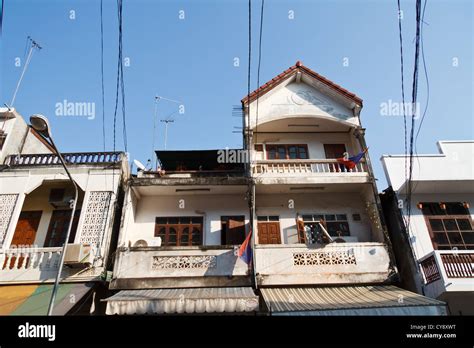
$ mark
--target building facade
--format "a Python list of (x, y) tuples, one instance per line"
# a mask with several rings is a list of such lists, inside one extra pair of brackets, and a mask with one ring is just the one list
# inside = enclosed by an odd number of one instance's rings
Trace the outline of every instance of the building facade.
[[(156, 151), (160, 166), (154, 171), (141, 171), (128, 182), (111, 289), (119, 291), (107, 300), (107, 314), (237, 313), (287, 315), (394, 314), (445, 314), (444, 303), (393, 286), (397, 273), (387, 232), (381, 218), (380, 204), (360, 117), (363, 101), (359, 98), (298, 62), (242, 100), (243, 148), (200, 151)], [(250, 233), (253, 262), (247, 265), (239, 256), (239, 248)]]
[[(4, 160), (0, 173), (0, 314), (31, 315), (46, 315), (54, 281), (59, 269), (59, 263), (72, 212), (71, 202), (74, 198), (74, 189), (50, 144), (30, 127), (17, 112), (11, 112), (15, 118), (9, 118), (7, 122), (16, 121), (8, 129), (2, 152)], [(91, 305), (100, 305), (95, 299), (95, 294), (106, 290), (105, 281), (107, 268), (111, 266), (111, 248), (114, 244), (114, 221), (120, 217), (121, 191), (122, 182), (128, 177), (128, 160), (123, 152), (98, 152), (94, 153), (62, 153), (71, 174), (78, 187), (79, 195), (71, 232), (65, 256), (65, 264), (53, 313), (59, 315), (75, 313), (100, 313), (99, 307), (91, 309)]]
[[(455, 315), (474, 315), (474, 231), (472, 206), (474, 198), (474, 141), (438, 141), (439, 154), (415, 156), (413, 160), (413, 172), (411, 184), (411, 196), (405, 172), (406, 155), (385, 155), (381, 158), (390, 188), (386, 190), (385, 195), (394, 194), (399, 203), (397, 207), (392, 206), (387, 212), (393, 216), (399, 215), (404, 222), (393, 228), (391, 233), (406, 234), (407, 238), (401, 240), (393, 247), (404, 251), (399, 258), (411, 258), (415, 260), (417, 269), (412, 272), (413, 281), (426, 296), (442, 300), (448, 304), (449, 312)], [(406, 209), (409, 203), (411, 212), (409, 217)]]

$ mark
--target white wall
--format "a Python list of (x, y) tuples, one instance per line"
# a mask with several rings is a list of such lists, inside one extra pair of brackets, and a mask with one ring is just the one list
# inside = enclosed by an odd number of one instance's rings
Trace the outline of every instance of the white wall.
[[(312, 115), (320, 117), (325, 117), (330, 119), (346, 121), (354, 125), (358, 125), (358, 119), (353, 114), (352, 110), (326, 95), (304, 82), (292, 82), (288, 84), (284, 83), (277, 86), (266, 94), (261, 97), (258, 104), (259, 116), (258, 120), (259, 124), (274, 120), (286, 115)], [(254, 127), (256, 119), (256, 100), (250, 104), (251, 127)]]
[[(281, 238), (282, 244), (293, 244), (298, 243), (296, 223), (296, 213), (303, 214), (347, 214), (350, 231), (350, 235), (357, 237), (359, 242), (366, 242), (373, 241), (371, 224), (361, 195), (357, 193), (315, 193), (311, 194), (257, 194), (256, 201), (256, 215), (278, 215), (280, 218)], [(288, 202), (289, 198), (293, 200), (295, 204), (295, 209), (288, 209)], [(361, 221), (353, 221), (352, 214), (361, 214)]]
[[(428, 254), (434, 250), (426, 223), (422, 211), (417, 208), (416, 204), (420, 202), (468, 202), (470, 206), (471, 219), (474, 219), (474, 195), (470, 194), (418, 194), (412, 196), (410, 226), (410, 235), (415, 253), (418, 259), (419, 259)], [(404, 200), (406, 196), (400, 195), (398, 198)], [(406, 213), (405, 208), (402, 213)]]
[(348, 133), (333, 133), (329, 134), (317, 133), (308, 133), (296, 134), (289, 133), (285, 134), (259, 134), (257, 139), (258, 143), (277, 144), (308, 144), (309, 159), (325, 159), (326, 157), (324, 149), (324, 144), (344, 144), (350, 155), (356, 154), (360, 152), (360, 148), (354, 148), (351, 137)]
[[(138, 239), (150, 240), (154, 240), (155, 221), (156, 217), (179, 216), (203, 216), (203, 245), (220, 245), (221, 241), (221, 216), (244, 215), (248, 225), (249, 211), (244, 195), (180, 195), (178, 196), (141, 196), (136, 203), (135, 213), (132, 204), (128, 204), (125, 219), (127, 220), (121, 233), (120, 243), (128, 246), (129, 242), (133, 245)], [(179, 208), (179, 200), (183, 198), (185, 204), (184, 209)]]
[(7, 118), (3, 127), (4, 118), (0, 121), (7, 136), (4, 143), (3, 148), (0, 152), (0, 164), (3, 164), (7, 156), (21, 153), (26, 154), (51, 153), (51, 151), (37, 138), (32, 134), (26, 122), (21, 115), (17, 113), (14, 109), (10, 112), (5, 108), (0, 108), (0, 115), (8, 115), (9, 117), (13, 116), (13, 118)]
[[(413, 180), (436, 181), (448, 180), (451, 181), (474, 181), (474, 141), (438, 141), (439, 154), (433, 155), (417, 155), (413, 161)], [(402, 155), (383, 155), (381, 159), (389, 185), (391, 185), (394, 191), (398, 191), (405, 182), (405, 157)]]

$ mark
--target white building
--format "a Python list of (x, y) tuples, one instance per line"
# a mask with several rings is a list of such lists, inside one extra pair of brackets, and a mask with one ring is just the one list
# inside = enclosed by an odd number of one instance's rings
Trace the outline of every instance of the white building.
[[(366, 149), (363, 129), (360, 122), (361, 99), (298, 62), (243, 100), (244, 149), (228, 151), (251, 156), (252, 162), (239, 165), (229, 156), (223, 164), (217, 151), (156, 151), (163, 170), (142, 172), (129, 181), (111, 289), (122, 290), (108, 300), (107, 314), (225, 312), (262, 312), (274, 315), (395, 314), (444, 314), (444, 304), (390, 285), (397, 273), (387, 242), (387, 235), (380, 218), (378, 196), (368, 154), (350, 170), (337, 160), (345, 154), (357, 155)], [(251, 230), (256, 232), (253, 236), (253, 267), (249, 267), (236, 254), (236, 250)]]
[[(48, 142), (28, 126), (19, 114), (13, 111), (7, 120), (5, 146), (2, 151), (3, 163), (0, 172), (0, 314), (46, 314), (52, 290), (52, 285), (58, 272), (60, 256), (72, 210), (70, 200), (74, 198), (74, 189), (58, 159)], [(94, 293), (99, 291), (96, 285), (105, 279), (104, 272), (110, 264), (110, 247), (113, 240), (113, 225), (120, 202), (119, 198), (121, 183), (128, 175), (128, 166), (126, 156), (121, 152), (62, 153), (71, 174), (80, 189), (73, 227), (65, 257), (65, 266), (61, 275), (61, 282), (53, 314), (66, 314), (71, 310), (75, 311), (84, 310), (84, 301), (90, 303)]]
[(446, 301), (451, 314), (474, 314), (474, 231), (472, 206), (474, 202), (474, 141), (438, 141), (439, 154), (414, 156), (413, 163), (411, 206), (411, 217), (407, 217), (408, 193), (408, 181), (405, 175), (405, 155), (383, 155), (382, 161), (388, 182), (399, 199), (401, 209), (397, 210), (408, 224), (409, 239), (414, 256), (420, 267), (422, 277), (418, 278), (427, 296)]

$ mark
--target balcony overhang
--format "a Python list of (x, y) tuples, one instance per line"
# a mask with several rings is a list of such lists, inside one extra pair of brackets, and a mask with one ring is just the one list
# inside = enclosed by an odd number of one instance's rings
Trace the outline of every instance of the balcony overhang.
[[(433, 194), (440, 193), (438, 194), (457, 193), (474, 193), (474, 180), (453, 180), (445, 179), (447, 180), (425, 179), (413, 179), (412, 182), (412, 194)], [(407, 194), (408, 188), (407, 181), (399, 188), (398, 193), (401, 194)]]
[(358, 125), (345, 120), (330, 116), (315, 114), (301, 114), (299, 115), (287, 114), (272, 116), (271, 119), (267, 118), (261, 120), (257, 126), (253, 123), (252, 128), (254, 132), (263, 133), (273, 133), (277, 132), (292, 133), (322, 133), (349, 132)]

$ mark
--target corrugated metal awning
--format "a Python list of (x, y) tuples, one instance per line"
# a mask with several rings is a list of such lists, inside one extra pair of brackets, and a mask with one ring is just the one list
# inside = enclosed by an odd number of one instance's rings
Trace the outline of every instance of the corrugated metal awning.
[(446, 315), (446, 303), (407, 291), (391, 285), (381, 286), (351, 286), (329, 287), (295, 288), (261, 288), (260, 290), (271, 315)]
[(259, 303), (258, 298), (250, 287), (236, 287), (234, 288), (194, 288), (131, 290), (124, 290), (106, 299), (107, 303), (107, 307), (106, 314), (162, 314), (185, 313), (211, 313), (234, 312), (251, 312), (257, 310)]

